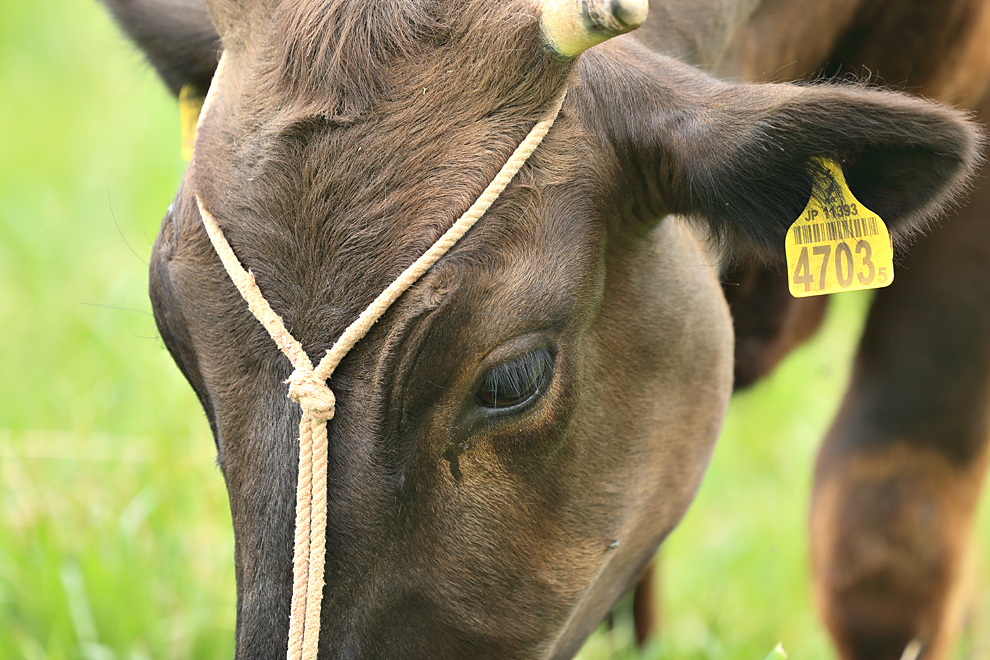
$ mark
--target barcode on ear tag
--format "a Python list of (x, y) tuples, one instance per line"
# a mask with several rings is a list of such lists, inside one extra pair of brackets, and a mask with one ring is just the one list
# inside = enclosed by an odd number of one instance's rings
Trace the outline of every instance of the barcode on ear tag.
[(189, 84), (181, 88), (179, 96), (179, 103), (181, 130), (181, 151), (183, 159), (188, 162), (192, 159), (198, 120), (205, 99), (198, 96)]
[(888, 230), (882, 219), (859, 202), (850, 191), (840, 166), (831, 159), (817, 159), (825, 171), (815, 178), (815, 188), (805, 209), (786, 234), (785, 245), (790, 292), (795, 298), (885, 287), (893, 282), (892, 244)]

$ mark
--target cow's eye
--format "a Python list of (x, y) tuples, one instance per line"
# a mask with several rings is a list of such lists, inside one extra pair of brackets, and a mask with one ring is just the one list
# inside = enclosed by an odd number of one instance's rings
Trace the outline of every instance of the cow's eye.
[(477, 394), (478, 401), (484, 407), (501, 409), (519, 406), (536, 398), (547, 389), (553, 373), (553, 357), (547, 349), (541, 349), (495, 367), (485, 375)]

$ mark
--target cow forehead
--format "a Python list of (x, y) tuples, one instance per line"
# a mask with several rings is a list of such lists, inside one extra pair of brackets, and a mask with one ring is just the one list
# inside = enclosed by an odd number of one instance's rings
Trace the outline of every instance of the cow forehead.
[(550, 70), (568, 68), (544, 47), (539, 28), (536, 3), (531, 0), (512, 0), (496, 3), (471, 0), (438, 3), (419, 0), (332, 0), (324, 3), (311, 0), (285, 0), (276, 11), (260, 46), (253, 48), (250, 66), (254, 79), (250, 87), (264, 102), (290, 105), (336, 121), (351, 121), (362, 116), (380, 99), (408, 99), (413, 92), (470, 100), (458, 108), (461, 113), (475, 110), (477, 117), (504, 103), (540, 102), (529, 88), (548, 78), (559, 80)]
[[(421, 37), (399, 36), (411, 23), (429, 22), (419, 13), (389, 28), (376, 27), (395, 18), (372, 1), (373, 9), (343, 0), (319, 4), (298, 0), (283, 3), (273, 21), (277, 47), (227, 52), (224, 79), (215, 83), (221, 103), (204, 117), (197, 140), (197, 157), (188, 173), (194, 190), (222, 220), (277, 231), (279, 223), (298, 234), (321, 234), (305, 237), (305, 243), (334, 243), (333, 235), (342, 231), (359, 243), (367, 234), (390, 235), (385, 241), (419, 244), (464, 211), (504, 163), (509, 154), (566, 86), (571, 66), (552, 57), (540, 43), (531, 8), (519, 13), (530, 48), (505, 48), (510, 53), (526, 52), (524, 65), (511, 72), (487, 65), (480, 43), (450, 43), (434, 35), (429, 50)], [(473, 10), (472, 25), (482, 17), (497, 14), (488, 3), (464, 3)], [(510, 24), (503, 47), (520, 40), (519, 28)], [(327, 42), (334, 24), (342, 31), (336, 46)], [(401, 3), (387, 10), (402, 16), (396, 7), (419, 7), (418, 2)]]
[[(405, 122), (407, 115), (400, 110), (344, 126), (310, 116), (253, 142), (259, 156), (232, 157), (207, 167), (194, 162), (196, 188), (216, 214), (243, 264), (254, 272), (265, 295), (305, 346), (337, 336), (401, 271), (426, 250), (481, 193), (535, 119), (509, 110), (477, 122), (462, 119), (424, 120), (431, 128)], [(575, 121), (562, 116), (525, 168), (454, 255), (463, 251), (462, 263), (527, 261), (537, 271), (562, 271), (552, 265), (554, 255), (567, 253), (595, 238), (580, 170)], [(578, 279), (573, 272), (556, 282), (562, 294)], [(435, 139), (439, 129), (445, 139)]]
[[(213, 212), (245, 265), (253, 270), (273, 306), (321, 336), (352, 320), (372, 298), (433, 243), (476, 198), (565, 85), (571, 68), (544, 51), (530, 2), (490, 3), (468, 2), (429, 16), (419, 3), (312, 2), (285, 2), (273, 18), (272, 47), (227, 53), (229, 71), (219, 89), (222, 100), (201, 127), (189, 186)], [(570, 142), (575, 124), (564, 121), (550, 135), (547, 143), (488, 216), (513, 223), (531, 222), (540, 208), (537, 189), (549, 182), (559, 182), (559, 166), (575, 162)], [(541, 250), (551, 250), (554, 237), (540, 232)], [(502, 51), (501, 72), (485, 60)], [(517, 18), (504, 21), (506, 8)]]

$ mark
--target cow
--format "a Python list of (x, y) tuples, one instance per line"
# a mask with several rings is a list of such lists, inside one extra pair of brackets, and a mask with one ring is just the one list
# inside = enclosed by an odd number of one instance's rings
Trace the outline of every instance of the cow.
[[(839, 164), (855, 197), (885, 220), (900, 252), (959, 199), (980, 167), (981, 130), (967, 113), (920, 97), (837, 79), (866, 70), (931, 97), (988, 112), (990, 3), (980, 0), (825, 0), (654, 0), (558, 0), (104, 0), (174, 93), (186, 88), (210, 99), (199, 122), (194, 155), (160, 229), (150, 264), (150, 293), (160, 336), (206, 411), (229, 496), (235, 535), (238, 659), (285, 656), (293, 581), (293, 532), (300, 407), (286, 396), (292, 366), (243, 301), (204, 230), (204, 213), (214, 218), (237, 258), (310, 360), (318, 361), (344, 329), (472, 204), (534, 124), (565, 94), (560, 112), (542, 143), (475, 227), (397, 300), (339, 364), (330, 381), (336, 401), (328, 436), (325, 580), (319, 635), (320, 658), (570, 658), (644, 570), (689, 505), (707, 465), (731, 392), (770, 371), (782, 355), (812, 332), (823, 311), (820, 299), (790, 300), (779, 264), (788, 227), (804, 210), (826, 157)], [(898, 658), (910, 642), (929, 659), (945, 658), (957, 624), (966, 540), (986, 456), (990, 307), (982, 268), (989, 243), (980, 199), (914, 247), (895, 284), (876, 296), (845, 403), (820, 455), (811, 523), (816, 597), (842, 658)]]

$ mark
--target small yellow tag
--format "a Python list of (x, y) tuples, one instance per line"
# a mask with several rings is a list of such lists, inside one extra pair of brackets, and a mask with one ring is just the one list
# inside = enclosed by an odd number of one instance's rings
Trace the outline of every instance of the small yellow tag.
[(893, 281), (892, 245), (888, 230), (882, 219), (859, 202), (849, 190), (840, 166), (830, 159), (819, 159), (820, 163), (830, 174), (816, 179), (814, 191), (805, 209), (786, 234), (785, 245), (790, 293), (797, 298), (832, 293), (886, 287)]
[(193, 86), (187, 85), (181, 88), (179, 96), (179, 104), (181, 128), (181, 151), (183, 159), (188, 162), (192, 158), (198, 120), (205, 99), (193, 93)]

